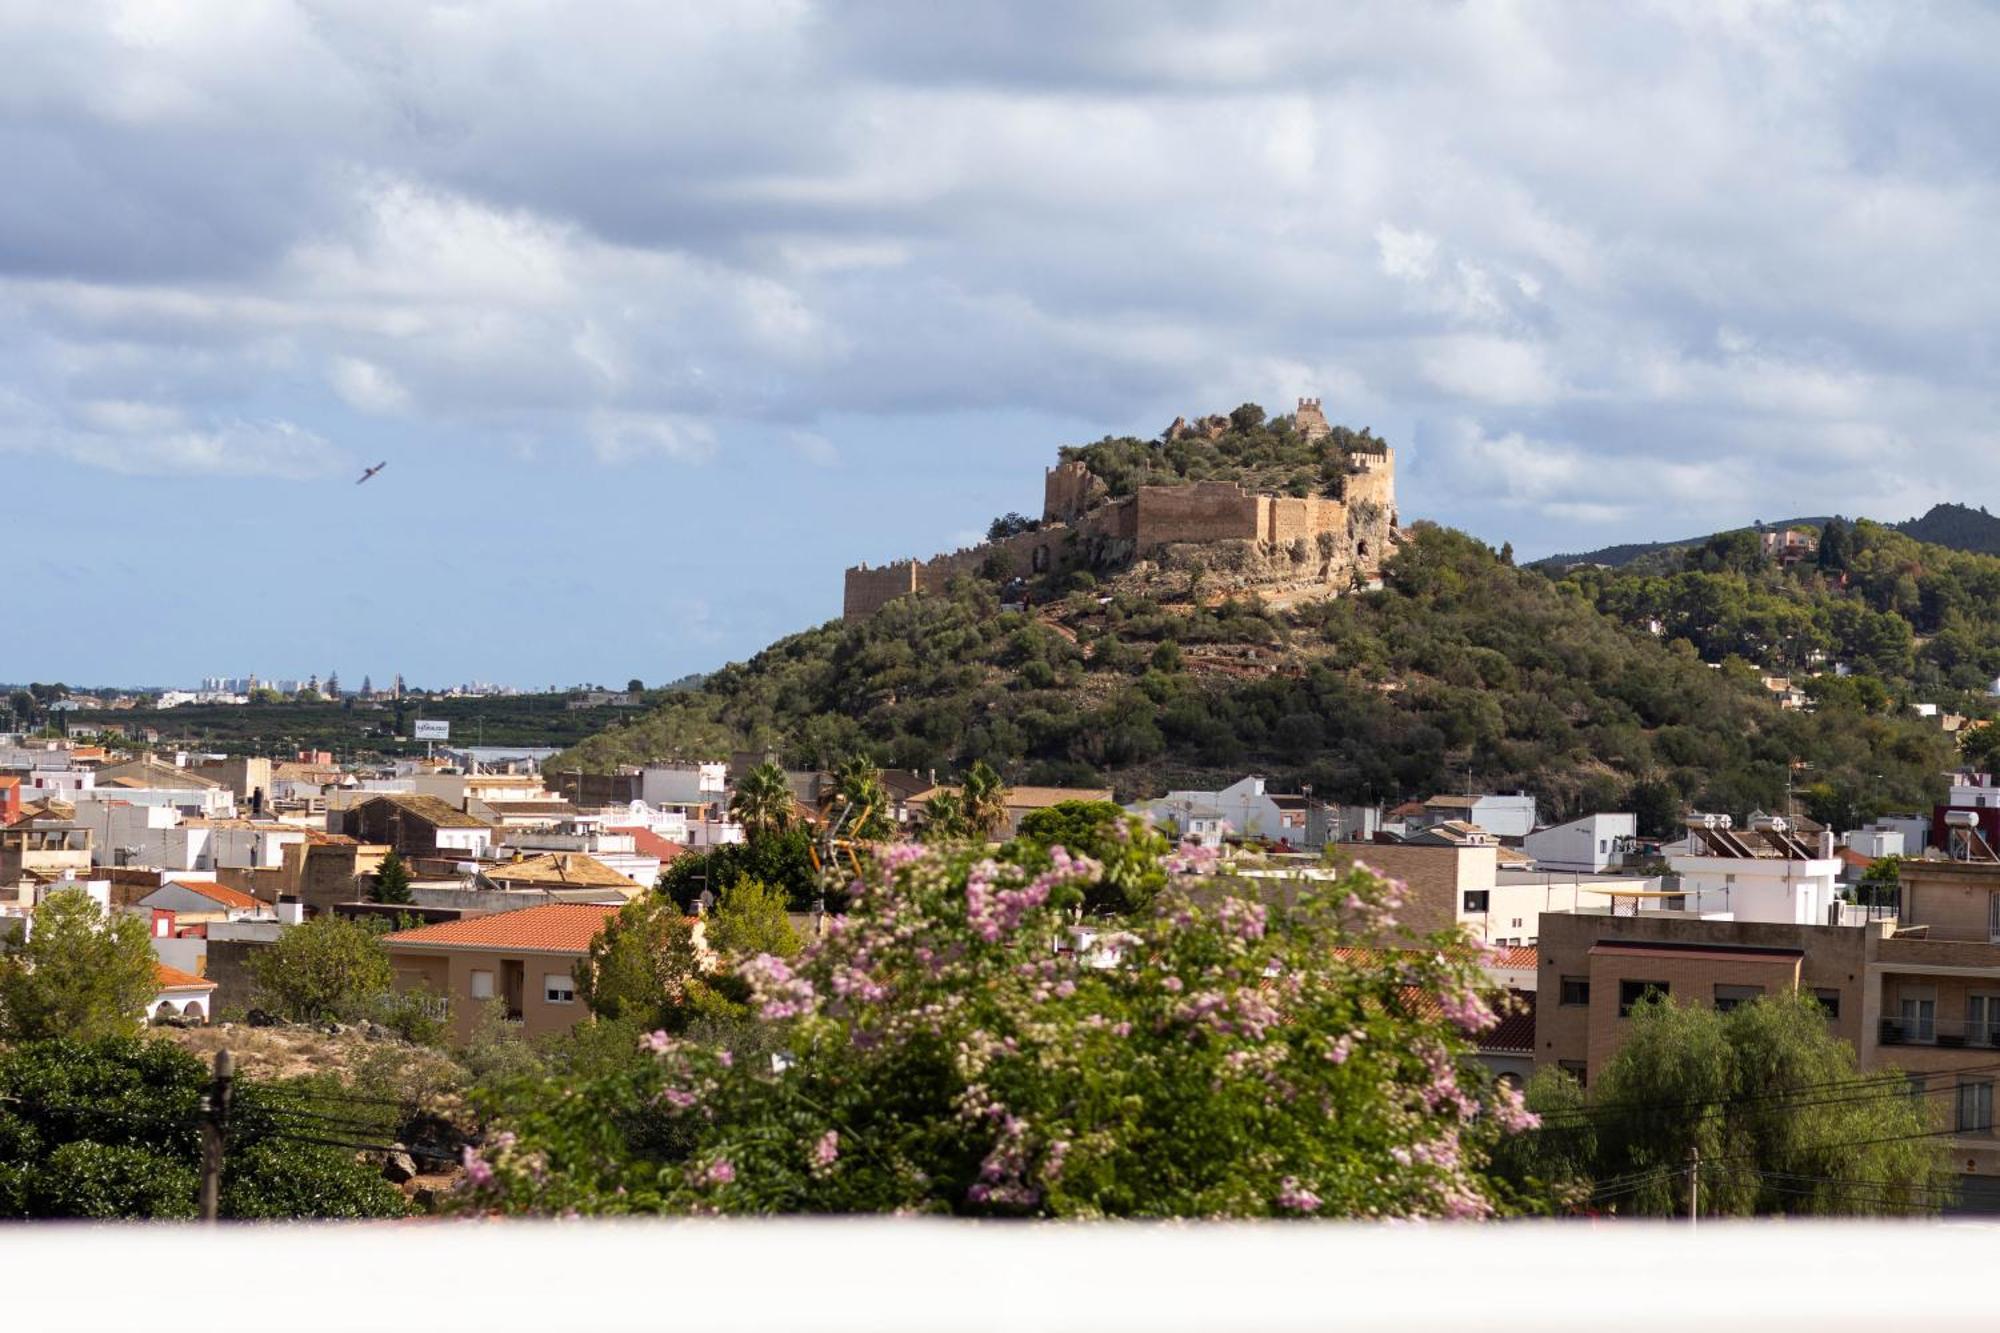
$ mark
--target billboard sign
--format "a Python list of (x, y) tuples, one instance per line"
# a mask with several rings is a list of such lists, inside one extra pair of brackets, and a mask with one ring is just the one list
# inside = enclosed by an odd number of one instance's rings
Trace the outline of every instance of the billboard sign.
[(413, 738), (418, 740), (435, 741), (447, 741), (450, 737), (450, 722), (443, 720), (418, 720), (414, 722)]

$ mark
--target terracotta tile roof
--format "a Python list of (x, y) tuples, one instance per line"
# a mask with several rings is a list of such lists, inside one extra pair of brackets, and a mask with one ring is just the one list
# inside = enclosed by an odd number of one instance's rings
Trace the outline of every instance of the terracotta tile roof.
[(212, 991), (218, 988), (218, 983), (156, 961), (154, 967), (156, 989), (160, 991), (184, 991), (191, 990)]
[(1507, 946), (1499, 949), (1499, 956), (1492, 965), (1503, 968), (1514, 969), (1539, 969), (1539, 954), (1537, 946)]
[(602, 887), (632, 889), (635, 882), (594, 858), (584, 853), (549, 853), (481, 868), (483, 876), (492, 883), (557, 888), (579, 888)]
[[(1487, 997), (1500, 1021), (1493, 1027), (1473, 1038), (1477, 1050), (1485, 1052), (1533, 1053), (1535, 1048), (1534, 993), (1522, 990), (1509, 990), (1504, 997), (1495, 995)], [(1434, 993), (1415, 987), (1403, 987), (1400, 994), (1413, 1013), (1432, 1019), (1443, 1019), (1445, 1014), (1441, 999)]]
[(557, 903), (477, 916), (383, 935), (382, 940), (386, 947), (444, 948), (488, 951), (497, 949), (539, 952), (584, 954), (607, 920), (620, 909), (614, 905)]
[(659, 857), (663, 867), (689, 850), (686, 846), (671, 841), (644, 827), (606, 827), (606, 833), (632, 836), (637, 854)]
[(245, 910), (263, 909), (267, 905), (247, 893), (209, 881), (174, 879), (168, 882), (231, 909)]
[(1861, 870), (1865, 870), (1874, 865), (1876, 859), (1865, 855), (1848, 847), (1842, 847), (1837, 850), (1837, 858), (1847, 865)]
[(440, 828), (468, 828), (491, 829), (489, 824), (457, 809), (439, 797), (402, 793), (385, 793), (359, 803), (352, 809), (364, 810), (373, 805), (384, 802), (398, 808), (408, 815)]
[(165, 789), (218, 789), (224, 785), (220, 782), (203, 776), (190, 770), (148, 759), (143, 759), (113, 766), (100, 771), (99, 778), (102, 783)]

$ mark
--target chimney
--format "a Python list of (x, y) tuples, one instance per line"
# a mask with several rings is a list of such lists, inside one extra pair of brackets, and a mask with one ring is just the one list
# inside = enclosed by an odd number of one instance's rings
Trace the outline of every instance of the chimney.
[(277, 917), (280, 923), (288, 926), (302, 924), (304, 919), (304, 904), (294, 895), (281, 895), (276, 906)]

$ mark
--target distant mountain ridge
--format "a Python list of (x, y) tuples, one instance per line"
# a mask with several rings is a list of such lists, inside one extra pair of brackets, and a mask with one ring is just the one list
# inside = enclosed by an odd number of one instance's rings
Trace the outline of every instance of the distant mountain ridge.
[[(1955, 503), (1939, 503), (1922, 516), (1886, 526), (1918, 541), (1976, 554), (2000, 555), (2000, 519), (1984, 510)], [(1667, 551), (1699, 545), (1724, 532), (1744, 530), (1730, 529), (1681, 540), (1613, 545), (1590, 552), (1554, 555), (1535, 562), (1534, 567), (1557, 570), (1576, 565), (1603, 565), (1619, 569), (1641, 558)], [(1793, 518), (1763, 526), (1774, 529), (1796, 526), (1825, 527), (1831, 516)]]

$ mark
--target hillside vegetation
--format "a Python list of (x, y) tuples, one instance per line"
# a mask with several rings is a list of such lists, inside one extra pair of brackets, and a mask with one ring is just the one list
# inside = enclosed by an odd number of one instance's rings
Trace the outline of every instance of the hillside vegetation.
[(1357, 432), (1340, 425), (1318, 439), (1308, 440), (1290, 416), (1267, 418), (1260, 405), (1243, 404), (1224, 417), (1209, 418), (1217, 430), (1212, 438), (1198, 424), (1179, 437), (1148, 441), (1132, 437), (1107, 437), (1095, 443), (1061, 448), (1062, 460), (1081, 462), (1106, 485), (1112, 497), (1131, 495), (1142, 485), (1175, 485), (1207, 480), (1234, 481), (1253, 492), (1340, 496), (1356, 452), (1380, 452), (1384, 444), (1366, 429)]
[[(834, 622), (789, 638), (575, 748), (556, 764), (590, 769), (744, 748), (773, 748), (790, 764), (824, 767), (859, 753), (889, 767), (954, 770), (985, 759), (1013, 782), (1112, 784), (1122, 800), (1254, 772), (1340, 800), (1385, 800), (1471, 786), (1535, 791), (1548, 818), (1599, 808), (1637, 808), (1652, 832), (1668, 828), (1685, 803), (1736, 814), (1781, 807), (1796, 780), (1827, 815), (1834, 798), (1905, 808), (1928, 804), (1954, 749), (1937, 728), (1871, 700), (1832, 694), (1818, 712), (1780, 712), (1745, 659), (1705, 662), (1696, 637), (1657, 638), (1633, 624), (1638, 602), (1614, 611), (1607, 581), (1550, 581), (1457, 532), (1421, 524), (1388, 565), (1384, 590), (1286, 607), (1202, 598), (1199, 576), (1128, 576), (1026, 612), (1001, 610), (990, 588), (967, 580), (944, 596), (904, 599), (865, 622)], [(1893, 638), (1893, 628), (1871, 618), (1858, 639)]]
[[(1977, 554), (2000, 555), (2000, 517), (1957, 503), (1939, 503), (1922, 516), (1885, 526), (1916, 541)], [(1734, 532), (1665, 542), (1619, 544), (1587, 552), (1552, 555), (1534, 563), (1557, 576), (1575, 566), (1596, 564), (1619, 569), (1652, 556), (1676, 556)], [(1825, 516), (1790, 519), (1765, 525), (1776, 530), (1794, 526), (1818, 530), (1837, 520)], [(1735, 530), (1749, 534), (1752, 529)]]

